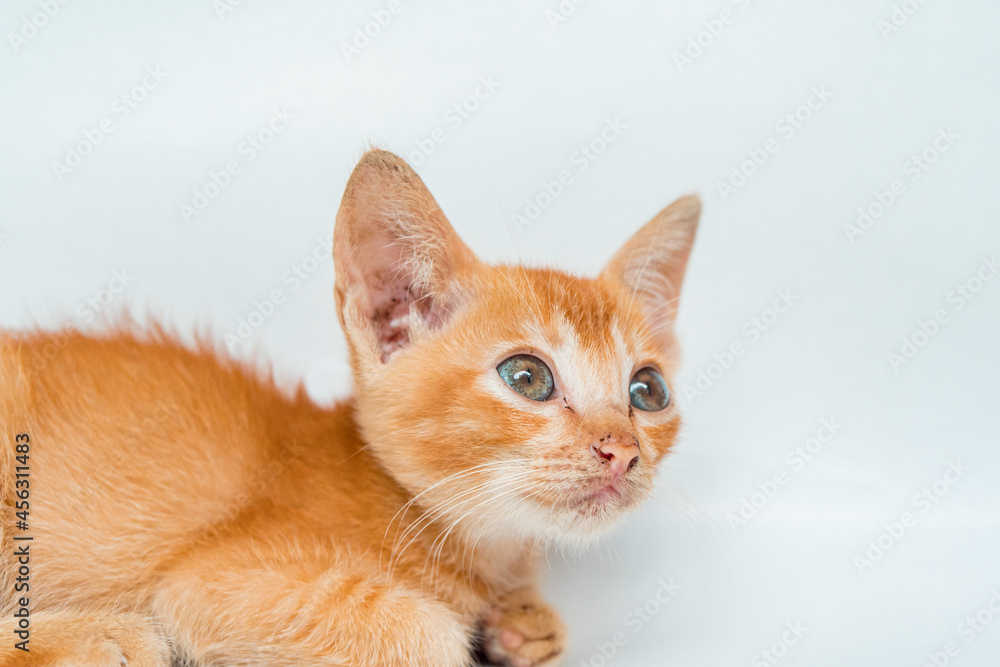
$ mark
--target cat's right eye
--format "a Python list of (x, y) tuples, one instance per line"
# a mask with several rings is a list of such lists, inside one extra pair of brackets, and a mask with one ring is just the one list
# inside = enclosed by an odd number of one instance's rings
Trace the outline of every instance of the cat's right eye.
[(516, 392), (534, 401), (544, 401), (550, 399), (554, 391), (554, 380), (551, 371), (543, 361), (531, 355), (522, 354), (513, 356), (500, 363), (497, 367), (497, 371), (502, 379)]

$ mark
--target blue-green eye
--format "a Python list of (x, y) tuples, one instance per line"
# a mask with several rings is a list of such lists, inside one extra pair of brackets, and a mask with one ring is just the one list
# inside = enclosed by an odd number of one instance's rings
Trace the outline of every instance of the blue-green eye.
[(511, 357), (502, 362), (497, 366), (497, 370), (502, 379), (516, 392), (532, 400), (539, 401), (549, 400), (554, 391), (554, 381), (551, 371), (544, 362), (534, 356), (521, 354)]
[(635, 373), (630, 383), (629, 390), (630, 401), (633, 406), (643, 411), (654, 412), (665, 409), (670, 401), (670, 393), (665, 381), (657, 371), (649, 367), (645, 367)]

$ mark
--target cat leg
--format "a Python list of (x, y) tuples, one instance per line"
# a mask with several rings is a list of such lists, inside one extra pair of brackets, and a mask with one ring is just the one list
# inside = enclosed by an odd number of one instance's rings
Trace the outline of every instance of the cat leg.
[(502, 597), (483, 621), (483, 647), (487, 656), (492, 662), (505, 667), (553, 667), (560, 664), (566, 643), (565, 627), (555, 612), (541, 598), (538, 592), (532, 587), (522, 587), (514, 590)]
[(153, 599), (153, 611), (167, 624), (182, 656), (197, 664), (293, 666), (297, 665), (351, 667), (467, 667), (470, 663), (471, 627), (444, 604), (395, 582), (391, 587), (374, 566), (367, 568), (360, 558), (334, 558), (327, 552), (318, 557), (305, 557), (300, 553), (263, 553), (259, 544), (199, 554), (178, 566), (165, 577)]
[(170, 646), (149, 619), (135, 614), (100, 611), (34, 611), (29, 617), (29, 641), (21, 646), (28, 648), (27, 652), (16, 647), (16, 643), (24, 640), (15, 633), (20, 627), (19, 620), (8, 615), (0, 620), (0, 667), (168, 667), (170, 663)]

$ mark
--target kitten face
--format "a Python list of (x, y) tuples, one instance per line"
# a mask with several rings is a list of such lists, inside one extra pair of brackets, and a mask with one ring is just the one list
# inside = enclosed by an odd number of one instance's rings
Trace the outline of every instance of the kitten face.
[(683, 200), (659, 215), (627, 244), (596, 279), (575, 277), (551, 270), (489, 265), (479, 262), (456, 236), (417, 176), (397, 157), (376, 150), (362, 160), (346, 191), (335, 238), (338, 309), (351, 350), (357, 388), (357, 416), (365, 437), (390, 473), (416, 495), (422, 507), (478, 539), (511, 534), (526, 538), (588, 539), (649, 494), (657, 465), (673, 444), (681, 421), (669, 389), (677, 353), (672, 327), (679, 287), (693, 238), (698, 213), (697, 200)]

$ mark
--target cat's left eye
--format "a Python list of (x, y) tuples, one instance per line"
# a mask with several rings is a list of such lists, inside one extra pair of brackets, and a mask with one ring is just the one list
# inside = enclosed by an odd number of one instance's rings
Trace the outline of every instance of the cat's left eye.
[(649, 367), (645, 367), (635, 373), (629, 385), (629, 391), (630, 401), (633, 406), (644, 411), (653, 412), (665, 409), (670, 401), (670, 393), (665, 381), (660, 373)]
[(513, 356), (500, 363), (497, 367), (497, 371), (501, 377), (514, 391), (534, 401), (544, 401), (550, 399), (554, 391), (554, 379), (551, 371), (543, 361), (531, 355), (522, 354)]

